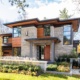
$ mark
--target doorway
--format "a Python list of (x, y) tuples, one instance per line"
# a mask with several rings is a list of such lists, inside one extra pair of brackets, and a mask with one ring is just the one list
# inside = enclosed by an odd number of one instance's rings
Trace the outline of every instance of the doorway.
[(44, 60), (44, 46), (42, 45), (37, 45), (37, 54), (38, 60)]
[(50, 45), (37, 45), (37, 59), (40, 60), (50, 60)]

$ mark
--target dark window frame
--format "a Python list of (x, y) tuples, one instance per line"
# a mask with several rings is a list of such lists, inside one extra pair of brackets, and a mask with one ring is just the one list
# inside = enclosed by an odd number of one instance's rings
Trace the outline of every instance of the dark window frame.
[[(21, 37), (21, 30), (21, 26), (19, 27), (14, 27), (13, 30), (13, 37)], [(17, 31), (18, 32), (15, 31), (16, 29)], [(20, 31), (20, 32), (18, 31), (19, 29)], [(16, 35), (18, 36), (15, 36)]]
[[(46, 25), (44, 25), (44, 36), (50, 36), (50, 31), (51, 33), (50, 26), (49, 24), (48, 24)], [(47, 29), (49, 29), (49, 33), (48, 30)]]
[(3, 39), (3, 43), (8, 43), (9, 36), (8, 38), (8, 36), (4, 36)]
[[(71, 24), (69, 25), (64, 25), (63, 30), (63, 45), (72, 45), (72, 25)], [(69, 42), (69, 44), (65, 44), (64, 40), (64, 36), (66, 37), (70, 37)], [(70, 30), (68, 31), (69, 30), (64, 31), (65, 26), (66, 27), (70, 27)], [(68, 33), (66, 32), (70, 32), (70, 34), (68, 34), (64, 35), (65, 32)]]

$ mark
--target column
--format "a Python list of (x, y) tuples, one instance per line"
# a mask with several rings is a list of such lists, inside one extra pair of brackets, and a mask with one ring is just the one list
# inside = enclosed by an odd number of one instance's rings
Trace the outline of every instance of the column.
[(54, 42), (51, 43), (51, 47), (50, 58), (51, 62), (54, 62), (55, 54), (55, 47)]
[(33, 44), (34, 43), (30, 42), (30, 57), (33, 57)]

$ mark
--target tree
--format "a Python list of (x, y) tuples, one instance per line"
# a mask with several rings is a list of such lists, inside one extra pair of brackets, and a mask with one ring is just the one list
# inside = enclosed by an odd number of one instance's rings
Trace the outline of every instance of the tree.
[(68, 11), (65, 7), (62, 11), (60, 9), (60, 19), (67, 19), (71, 17), (71, 15), (68, 15)]
[(18, 9), (18, 13), (19, 13), (21, 18), (25, 19), (26, 13), (25, 8), (29, 6), (29, 3), (28, 5), (26, 1), (28, 0), (9, 0), (9, 2), (13, 7), (15, 5)]

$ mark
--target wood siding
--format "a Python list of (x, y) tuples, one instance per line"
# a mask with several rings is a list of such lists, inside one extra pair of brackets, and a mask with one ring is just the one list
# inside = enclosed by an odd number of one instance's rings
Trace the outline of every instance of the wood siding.
[(8, 41), (8, 43), (12, 43), (12, 38), (9, 38)]
[(50, 45), (46, 45), (44, 48), (44, 60), (50, 60)]
[(37, 28), (37, 38), (47, 38), (51, 36), (44, 36), (44, 28)]
[(3, 50), (3, 56), (12, 56), (12, 50), (11, 49), (9, 50)]
[(12, 38), (12, 47), (21, 47), (21, 38), (17, 38), (19, 37), (15, 38)]

